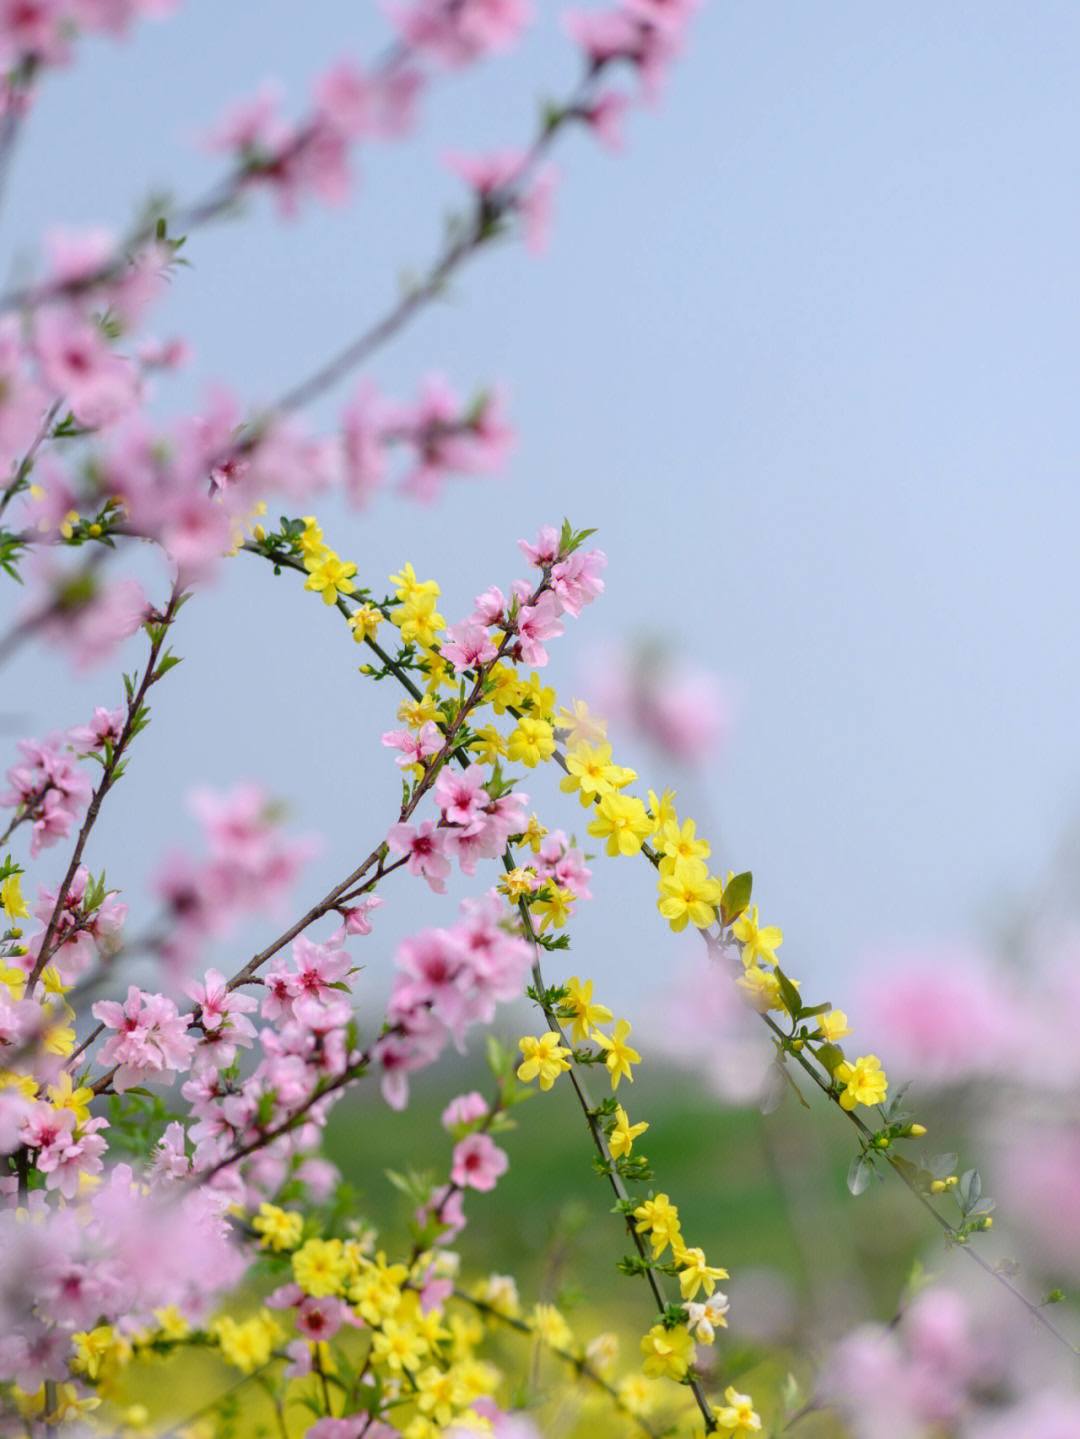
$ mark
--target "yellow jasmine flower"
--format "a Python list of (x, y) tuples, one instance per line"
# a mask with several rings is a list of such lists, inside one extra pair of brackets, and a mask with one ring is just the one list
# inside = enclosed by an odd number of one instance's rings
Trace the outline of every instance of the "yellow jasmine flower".
[(361, 643), (369, 638), (373, 638), (384, 618), (380, 610), (372, 604), (365, 602), (356, 608), (347, 620), (356, 643)]
[(303, 587), (307, 590), (321, 593), (325, 605), (335, 604), (340, 594), (351, 594), (355, 587), (350, 577), (358, 572), (355, 563), (342, 561), (334, 552), (328, 552), (324, 557), (305, 560), (305, 568), (309, 570), (309, 576)]
[(0, 903), (10, 919), (15, 920), (29, 916), (29, 911), (21, 891), (20, 875), (16, 873), (11, 875), (0, 884)]
[(630, 855), (639, 853), (652, 828), (652, 824), (640, 799), (632, 796), (615, 793), (603, 794), (596, 807), (596, 817), (588, 824), (588, 832), (595, 837), (607, 839), (607, 852), (611, 855), (621, 854)]
[(728, 1273), (724, 1268), (712, 1267), (707, 1264), (704, 1252), (701, 1248), (684, 1248), (680, 1246), (675, 1253), (676, 1261), (680, 1267), (679, 1279), (682, 1297), (684, 1301), (693, 1299), (703, 1285), (706, 1295), (712, 1295), (717, 1280), (729, 1278)]
[(567, 994), (561, 1002), (561, 1008), (566, 1011), (566, 1017), (572, 1019), (571, 1036), (575, 1043), (583, 1044), (588, 1040), (594, 1027), (612, 1021), (612, 1012), (604, 1006), (592, 1003), (594, 982), (590, 980), (583, 982), (575, 975), (567, 983)]
[(261, 1243), (263, 1247), (279, 1252), (295, 1249), (301, 1240), (303, 1227), (303, 1216), (297, 1212), (288, 1212), (267, 1202), (260, 1204), (259, 1214), (252, 1220), (252, 1227), (262, 1236)]
[(669, 1330), (657, 1323), (641, 1341), (641, 1348), (644, 1355), (643, 1370), (646, 1375), (652, 1377), (665, 1377), (675, 1380), (681, 1380), (686, 1374), (695, 1352), (694, 1341), (688, 1330), (680, 1326)]
[(529, 844), (530, 849), (535, 853), (539, 852), (543, 839), (548, 833), (546, 827), (541, 824), (535, 812), (530, 817), (527, 825), (522, 834), (522, 839)]
[(598, 716), (591, 715), (585, 702), (574, 698), (568, 711), (565, 707), (558, 712), (559, 727), (566, 730), (566, 744), (568, 749), (573, 749), (583, 742), (592, 745), (602, 744), (606, 737), (606, 721)]
[(761, 1430), (762, 1421), (753, 1408), (752, 1398), (735, 1390), (734, 1386), (727, 1386), (724, 1396), (727, 1406), (721, 1409), (714, 1408), (714, 1413), (721, 1429), (729, 1433), (744, 1432), (757, 1432)]
[(419, 581), (411, 564), (406, 563), (400, 573), (389, 575), (389, 583), (395, 587), (396, 597), (403, 602), (416, 597), (427, 595), (436, 598), (440, 593), (440, 588), (436, 581)]
[(383, 1365), (396, 1372), (414, 1369), (428, 1351), (428, 1344), (411, 1325), (403, 1325), (392, 1319), (386, 1319), (374, 1335), (371, 1353), (371, 1363), (376, 1366)]
[(539, 919), (539, 933), (550, 927), (559, 928), (565, 927), (577, 897), (572, 891), (558, 886), (549, 879), (545, 886), (547, 897), (536, 900), (531, 906), (531, 913)]
[(60, 1073), (56, 1084), (47, 1087), (46, 1094), (54, 1109), (71, 1109), (75, 1115), (78, 1125), (90, 1119), (89, 1103), (94, 1099), (94, 1091), (88, 1087), (74, 1088), (72, 1076), (65, 1070)]
[[(585, 807), (595, 802), (598, 796), (615, 792), (620, 786), (618, 782), (624, 772), (622, 768), (611, 763), (611, 744), (604, 742), (595, 747), (583, 741), (575, 747), (574, 751), (566, 755), (566, 764), (568, 772), (560, 782), (560, 789), (567, 794), (578, 790), (581, 805)], [(636, 778), (633, 772), (629, 771), (630, 778)]]
[(573, 1343), (573, 1334), (565, 1319), (554, 1305), (538, 1303), (533, 1308), (529, 1317), (530, 1326), (541, 1340), (551, 1348), (569, 1351)]
[(648, 793), (649, 803), (649, 814), (654, 826), (650, 838), (659, 839), (668, 823), (678, 824), (678, 820), (674, 805), (675, 794), (673, 790), (665, 789), (659, 799), (654, 791), (650, 789)]
[(688, 819), (680, 826), (677, 820), (672, 820), (665, 823), (658, 839), (662, 854), (659, 863), (659, 874), (669, 875), (673, 872), (677, 859), (704, 860), (710, 855), (711, 848), (708, 842), (696, 838), (696, 827), (693, 819)]
[(523, 897), (531, 893), (537, 884), (537, 877), (534, 870), (517, 867), (505, 874), (503, 878), (496, 886), (499, 891), (507, 896), (510, 901), (515, 904)]
[(520, 704), (527, 707), (534, 716), (547, 720), (553, 719), (556, 705), (556, 693), (554, 687), (542, 686), (539, 675), (532, 671), (527, 682), (521, 682), (520, 695)]
[(660, 873), (658, 881), (659, 894), (658, 909), (674, 932), (684, 930), (689, 920), (698, 928), (705, 928), (714, 921), (723, 890), (719, 880), (710, 876), (706, 867), (700, 859), (679, 857), (674, 859), (670, 873)]
[(328, 1240), (312, 1238), (292, 1255), (292, 1265), (294, 1278), (304, 1293), (312, 1297), (323, 1297), (337, 1294), (348, 1276), (349, 1264), (342, 1250), (342, 1241), (336, 1238)]
[(670, 1243), (674, 1248), (681, 1238), (681, 1231), (677, 1208), (666, 1194), (661, 1193), (654, 1198), (646, 1200), (633, 1211), (633, 1216), (638, 1222), (635, 1227), (638, 1234), (648, 1231), (654, 1259), (658, 1257)]
[(508, 738), (507, 753), (509, 759), (523, 763), (527, 767), (534, 767), (539, 763), (550, 759), (556, 749), (552, 725), (542, 718), (524, 715)]
[(847, 1016), (842, 1010), (833, 1010), (818, 1016), (817, 1023), (826, 1041), (833, 1043), (852, 1032), (847, 1023)]
[(883, 1102), (887, 1089), (887, 1080), (875, 1055), (857, 1057), (855, 1064), (841, 1063), (834, 1072), (834, 1078), (846, 1087), (839, 1100), (840, 1106), (849, 1111), (857, 1104), (871, 1105)]
[(742, 959), (746, 969), (762, 961), (768, 964), (777, 964), (775, 950), (783, 941), (782, 931), (776, 925), (760, 928), (758, 922), (758, 907), (755, 903), (752, 907), (749, 917), (745, 915), (733, 924), (732, 933), (742, 946)]
[(631, 1126), (625, 1109), (621, 1105), (616, 1107), (616, 1123), (608, 1138), (608, 1145), (613, 1158), (619, 1158), (630, 1154), (634, 1140), (650, 1126), (646, 1121)]
[(571, 1051), (559, 1044), (559, 1035), (553, 1031), (538, 1038), (527, 1036), (519, 1040), (519, 1048), (526, 1057), (517, 1070), (517, 1078), (526, 1083), (538, 1077), (541, 1090), (549, 1090), (560, 1073), (570, 1069), (569, 1056)]
[[(753, 965), (736, 979), (736, 987), (740, 989), (746, 1002), (761, 1014), (770, 1009), (780, 1009), (784, 1007), (780, 992), (779, 980), (773, 971), (762, 970), (758, 965)], [(792, 984), (798, 989), (800, 982), (792, 980)]]
[(593, 1036), (595, 1042), (608, 1051), (605, 1064), (610, 1074), (613, 1091), (617, 1090), (620, 1079), (624, 1075), (632, 1082), (631, 1064), (640, 1062), (641, 1057), (639, 1053), (628, 1046), (625, 1041), (631, 1030), (631, 1024), (624, 1019), (620, 1019), (615, 1026), (614, 1036), (610, 1037), (598, 1031)]
[(487, 725), (477, 730), (468, 745), (469, 750), (475, 753), (481, 765), (492, 766), (501, 758), (507, 756), (507, 743), (493, 725)]

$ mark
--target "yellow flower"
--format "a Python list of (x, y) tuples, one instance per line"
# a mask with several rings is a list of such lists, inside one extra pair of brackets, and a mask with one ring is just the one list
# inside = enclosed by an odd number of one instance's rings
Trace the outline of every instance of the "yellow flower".
[(534, 716), (550, 721), (555, 714), (556, 694), (554, 687), (543, 687), (537, 672), (531, 672), (528, 681), (521, 684), (520, 704), (528, 708)]
[(730, 1433), (743, 1432), (757, 1432), (761, 1430), (762, 1421), (753, 1408), (752, 1398), (735, 1390), (734, 1386), (728, 1386), (724, 1395), (727, 1407), (713, 1410), (721, 1429)]
[(566, 757), (567, 773), (560, 782), (560, 789), (567, 794), (578, 790), (581, 805), (585, 807), (595, 802), (599, 796), (612, 793), (637, 777), (634, 772), (611, 762), (611, 744), (604, 742), (596, 746), (581, 741)]
[(434, 581), (419, 581), (411, 564), (406, 563), (399, 574), (390, 574), (389, 579), (390, 584), (396, 587), (395, 592), (398, 599), (403, 602), (415, 597), (426, 595), (437, 597), (440, 593), (439, 585)]
[(607, 852), (611, 855), (629, 855), (639, 853), (653, 826), (641, 800), (635, 797), (618, 793), (608, 793), (601, 796), (596, 808), (596, 817), (588, 824), (588, 833), (596, 837), (607, 839)]
[(839, 1103), (846, 1110), (851, 1111), (856, 1104), (871, 1105), (883, 1102), (887, 1089), (887, 1080), (875, 1055), (858, 1057), (853, 1065), (847, 1062), (841, 1063), (834, 1072), (834, 1078), (846, 1087), (840, 1096)]
[(583, 742), (592, 745), (601, 744), (606, 739), (606, 721), (598, 716), (590, 715), (588, 707), (582, 700), (574, 699), (569, 710), (564, 708), (559, 711), (558, 717), (559, 727), (566, 730), (566, 744), (568, 749), (573, 749)]
[(348, 618), (348, 623), (356, 642), (361, 643), (369, 638), (373, 638), (384, 618), (380, 610), (368, 602), (357, 607)]
[(493, 725), (487, 725), (475, 731), (468, 745), (469, 750), (476, 754), (478, 761), (483, 765), (494, 765), (498, 759), (506, 756), (507, 750), (506, 742)]
[(323, 1297), (337, 1294), (342, 1287), (348, 1274), (349, 1264), (342, 1250), (342, 1241), (336, 1238), (328, 1240), (314, 1238), (309, 1240), (291, 1256), (294, 1278), (304, 1293), (312, 1297)]
[(404, 1370), (413, 1370), (428, 1351), (428, 1344), (412, 1325), (403, 1325), (392, 1319), (384, 1319), (381, 1329), (374, 1333), (371, 1354), (371, 1363), (376, 1366), (385, 1365), (391, 1370), (400, 1373)]
[(575, 1043), (586, 1043), (594, 1027), (611, 1021), (613, 1017), (611, 1011), (604, 1006), (592, 1003), (594, 983), (590, 980), (583, 982), (575, 975), (567, 983), (567, 993), (561, 1004), (568, 1018), (572, 1018), (571, 1036)]
[(746, 969), (761, 961), (769, 964), (777, 963), (775, 950), (783, 941), (782, 931), (776, 925), (760, 928), (758, 922), (758, 905), (753, 905), (749, 917), (745, 915), (733, 924), (732, 933), (742, 946), (742, 959)]
[(406, 599), (400, 608), (395, 609), (390, 616), (392, 623), (398, 627), (404, 642), (413, 642), (426, 649), (430, 649), (434, 644), (438, 633), (446, 628), (445, 618), (435, 610), (436, 596), (430, 593), (421, 593)]
[(252, 1373), (269, 1362), (275, 1343), (283, 1337), (282, 1331), (272, 1316), (261, 1314), (238, 1324), (230, 1315), (219, 1316), (210, 1326), (211, 1335), (217, 1342), (226, 1361), (245, 1373)]
[(89, 1104), (94, 1099), (94, 1091), (87, 1087), (74, 1088), (70, 1073), (65, 1070), (60, 1073), (56, 1085), (48, 1086), (46, 1094), (54, 1109), (70, 1109), (75, 1114), (77, 1123), (81, 1124), (90, 1118)]
[(540, 922), (538, 929), (541, 933), (550, 926), (556, 928), (564, 927), (571, 913), (573, 905), (577, 897), (572, 891), (560, 887), (549, 879), (544, 887), (548, 897), (536, 900), (531, 906), (532, 915), (539, 917)]
[(661, 875), (671, 875), (678, 859), (703, 860), (709, 856), (711, 848), (707, 841), (696, 838), (696, 827), (693, 819), (688, 819), (681, 825), (674, 819), (665, 823), (661, 832), (657, 837), (658, 845), (662, 852), (658, 868)]
[(711, 1295), (718, 1280), (730, 1277), (725, 1269), (707, 1265), (704, 1251), (698, 1247), (688, 1249), (680, 1247), (676, 1253), (676, 1261), (680, 1267), (679, 1277), (681, 1294), (684, 1301), (693, 1299), (700, 1288), (704, 1285), (706, 1295)]
[(593, 1037), (596, 1042), (607, 1051), (605, 1063), (610, 1075), (613, 1091), (617, 1090), (620, 1078), (624, 1076), (632, 1083), (631, 1064), (640, 1062), (641, 1055), (625, 1042), (631, 1030), (631, 1023), (621, 1018), (615, 1025), (614, 1035), (610, 1037), (596, 1031)]
[(351, 594), (355, 587), (350, 577), (358, 572), (355, 563), (342, 561), (334, 552), (327, 552), (325, 556), (304, 560), (305, 568), (309, 570), (309, 578), (305, 581), (304, 589), (321, 593), (325, 605), (335, 604), (340, 594)]
[(262, 1246), (277, 1252), (292, 1250), (298, 1245), (302, 1236), (303, 1224), (303, 1216), (297, 1212), (288, 1212), (267, 1202), (263, 1202), (260, 1206), (259, 1213), (252, 1222), (252, 1227), (262, 1236), (261, 1240)]
[(29, 916), (29, 911), (21, 892), (20, 875), (16, 873), (11, 875), (0, 884), (0, 904), (12, 920)]
[(834, 1043), (840, 1038), (852, 1032), (847, 1023), (847, 1016), (843, 1011), (833, 1010), (818, 1016), (817, 1023), (826, 1041)]
[(658, 889), (660, 894), (658, 910), (675, 932), (683, 931), (689, 920), (698, 928), (705, 928), (715, 920), (716, 907), (722, 897), (722, 886), (719, 880), (710, 876), (706, 867), (699, 858), (674, 857), (670, 872), (664, 873), (662, 860)]
[(635, 1227), (638, 1234), (648, 1231), (654, 1259), (658, 1257), (670, 1243), (673, 1248), (682, 1239), (677, 1207), (671, 1203), (668, 1195), (661, 1193), (654, 1198), (646, 1200), (633, 1211), (633, 1216), (638, 1222)]
[(529, 1317), (530, 1325), (539, 1338), (551, 1348), (568, 1351), (573, 1343), (573, 1335), (565, 1319), (554, 1305), (536, 1303)]
[(526, 1083), (538, 1076), (541, 1090), (549, 1090), (560, 1073), (570, 1069), (569, 1056), (571, 1051), (559, 1044), (559, 1035), (555, 1032), (549, 1032), (539, 1038), (527, 1036), (519, 1040), (519, 1048), (526, 1057), (517, 1070), (517, 1078)]
[(674, 1380), (683, 1379), (695, 1352), (694, 1341), (688, 1330), (681, 1326), (668, 1330), (659, 1324), (653, 1326), (648, 1335), (641, 1340), (641, 1348), (644, 1355), (643, 1371), (646, 1375), (652, 1377), (667, 1377)]
[(532, 892), (537, 887), (537, 876), (533, 870), (520, 867), (516, 867), (505, 874), (496, 887), (502, 893), (514, 904)]
[(511, 733), (507, 743), (507, 755), (510, 760), (519, 761), (527, 767), (534, 767), (542, 761), (547, 761), (552, 757), (555, 747), (553, 728), (545, 719), (524, 715)]
[(624, 1108), (620, 1105), (616, 1109), (616, 1123), (609, 1136), (608, 1142), (610, 1151), (614, 1159), (630, 1154), (634, 1140), (649, 1127), (647, 1121), (631, 1126)]
[(327, 547), (323, 542), (323, 533), (314, 516), (304, 517), (305, 528), (299, 539), (299, 548), (305, 562), (310, 559), (320, 559), (329, 552)]
[[(762, 969), (754, 964), (736, 979), (736, 985), (749, 1005), (760, 1013), (773, 1009), (783, 1008), (783, 1003), (780, 993), (779, 981), (775, 973)], [(797, 989), (801, 981), (791, 981)]]

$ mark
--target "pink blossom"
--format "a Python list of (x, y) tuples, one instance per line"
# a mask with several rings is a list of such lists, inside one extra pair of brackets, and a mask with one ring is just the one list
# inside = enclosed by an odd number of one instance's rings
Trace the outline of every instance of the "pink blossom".
[(627, 96), (618, 91), (607, 90), (600, 93), (584, 112), (584, 119), (602, 144), (614, 151), (620, 151), (624, 145), (623, 121), (630, 102)]
[(199, 1022), (205, 1034), (197, 1052), (200, 1064), (208, 1062), (210, 1055), (216, 1067), (225, 1068), (235, 1059), (237, 1045), (250, 1048), (255, 1034), (255, 1027), (245, 1016), (259, 1006), (255, 998), (228, 989), (224, 976), (216, 969), (206, 971), (204, 983), (187, 982), (183, 987), (200, 1008)]
[(314, 95), (319, 111), (344, 138), (351, 140), (359, 138), (370, 130), (372, 122), (373, 98), (371, 80), (360, 72), (350, 60), (342, 59), (316, 81)]
[(538, 668), (547, 664), (549, 656), (543, 642), (563, 634), (564, 626), (557, 616), (555, 596), (549, 591), (545, 591), (534, 605), (525, 605), (519, 608), (515, 621), (516, 640), (514, 650), (525, 664)]
[(545, 525), (540, 527), (535, 545), (530, 545), (526, 540), (518, 540), (518, 546), (533, 566), (541, 569), (552, 566), (560, 557), (560, 532), (553, 526)]
[(441, 653), (457, 670), (476, 669), (494, 659), (497, 653), (496, 647), (485, 630), (478, 625), (466, 621), (448, 627), (445, 638), (441, 643)]
[(406, 730), (387, 732), (382, 735), (383, 745), (397, 749), (401, 752), (396, 762), (402, 768), (412, 764), (426, 765), (426, 760), (442, 748), (443, 737), (434, 722), (427, 720), (416, 735)]
[(79, 423), (96, 428), (110, 424), (132, 409), (138, 398), (138, 377), (133, 365), (110, 349), (101, 330), (72, 307), (53, 306), (37, 316), (34, 334), (34, 346), (45, 384), (71, 409)]
[(714, 757), (731, 727), (730, 703), (719, 680), (713, 673), (670, 651), (661, 643), (645, 640), (634, 647), (610, 643), (595, 655), (588, 669), (595, 678), (590, 688), (590, 701), (613, 721), (630, 725), (661, 752), (687, 764), (701, 764)]
[(189, 1068), (195, 1045), (194, 1037), (186, 1033), (191, 1021), (191, 1015), (179, 1016), (174, 1002), (159, 994), (149, 994), (131, 984), (126, 1002), (99, 1001), (92, 1006), (92, 1013), (105, 1027), (119, 1031), (106, 1041), (98, 1055), (98, 1063), (104, 1068), (117, 1065), (112, 1085), (119, 1093), (142, 1083), (158, 1082), (171, 1084), (177, 1072)]
[(551, 572), (551, 587), (560, 610), (578, 617), (583, 606), (592, 602), (604, 589), (604, 583), (599, 577), (599, 571), (606, 566), (607, 558), (603, 551), (595, 550), (584, 552), (579, 550), (553, 564)]
[(445, 66), (455, 68), (474, 61), (486, 54), (511, 48), (532, 19), (532, 6), (529, 0), (410, 0), (392, 0), (387, 6), (388, 17), (408, 44), (431, 54)]
[(445, 881), (450, 871), (450, 863), (445, 852), (444, 834), (436, 826), (434, 820), (424, 820), (418, 827), (405, 823), (392, 825), (386, 837), (391, 852), (409, 855), (407, 866), (412, 874), (425, 877), (431, 889), (437, 893), (445, 893)]
[(966, 948), (940, 946), (920, 952), (885, 951), (862, 960), (858, 972), (868, 976), (853, 1004), (861, 1032), (873, 1037), (875, 1050), (890, 1073), (916, 1079), (921, 1087), (964, 1083), (979, 1075), (996, 1075), (1018, 1063), (1029, 1046), (1015, 1020), (1021, 1006), (1010, 982), (985, 956)]
[(43, 605), (38, 600), (36, 610), (39, 632), (46, 641), (68, 651), (77, 672), (84, 673), (110, 658), (119, 644), (139, 630), (146, 617), (148, 606), (147, 598), (140, 584), (132, 578), (118, 578), (100, 588), (92, 578), (85, 593), (80, 571), (54, 572), (42, 576), (50, 590)]
[(444, 1110), (441, 1117), (441, 1122), (444, 1128), (451, 1132), (458, 1127), (467, 1127), (486, 1117), (490, 1111), (486, 1100), (477, 1090), (455, 1097)]
[(351, 1310), (342, 1300), (330, 1297), (317, 1298), (306, 1296), (299, 1304), (296, 1311), (296, 1322), (298, 1333), (311, 1342), (320, 1342), (332, 1338), (344, 1324), (354, 1322)]
[(447, 766), (441, 770), (433, 788), (433, 795), (446, 824), (460, 826), (470, 833), (474, 833), (482, 827), (481, 816), (490, 799), (484, 787), (487, 776), (480, 764), (470, 764), (462, 773)]
[(100, 706), (95, 708), (93, 717), (89, 724), (82, 726), (75, 726), (68, 731), (68, 737), (74, 747), (84, 753), (104, 748), (107, 743), (114, 745), (118, 742), (126, 720), (126, 708), (121, 706), (111, 712)]
[(350, 502), (357, 509), (363, 508), (385, 479), (387, 466), (386, 448), (381, 434), (386, 418), (386, 406), (373, 380), (365, 378), (358, 385), (352, 400), (342, 413), (343, 483)]
[(509, 1164), (507, 1156), (491, 1139), (487, 1133), (474, 1133), (465, 1137), (454, 1147), (451, 1180), (460, 1187), (470, 1187), (480, 1191), (488, 1191), (494, 1188), (500, 1175), (508, 1170)]

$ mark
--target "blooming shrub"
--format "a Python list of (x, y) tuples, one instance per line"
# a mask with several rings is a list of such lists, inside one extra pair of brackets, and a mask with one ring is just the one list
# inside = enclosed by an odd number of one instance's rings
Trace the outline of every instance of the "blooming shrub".
[[(406, 0), (385, 6), (395, 41), (374, 66), (341, 60), (316, 80), (310, 113), (290, 122), (269, 90), (235, 107), (208, 136), (227, 173), (205, 200), (153, 218), (122, 242), (101, 231), (53, 235), (41, 274), (2, 298), (0, 440), (5, 450), (0, 566), (26, 588), (0, 654), (37, 640), (62, 647), (77, 670), (95, 667), (140, 633), (140, 665), (85, 723), (19, 742), (3, 795), (0, 1144), (0, 1381), (4, 1432), (159, 1430), (246, 1432), (264, 1424), (242, 1410), (249, 1394), (265, 1395), (280, 1432), (322, 1439), (559, 1433), (766, 1433), (827, 1400), (868, 1433), (882, 1391), (860, 1384), (866, 1356), (906, 1394), (914, 1423), (966, 1423), (978, 1352), (952, 1299), (929, 1293), (908, 1311), (903, 1334), (854, 1335), (836, 1351), (814, 1400), (778, 1383), (751, 1395), (738, 1352), (715, 1356), (733, 1310), (726, 1269), (700, 1243), (640, 1148), (649, 1127), (631, 1103), (641, 1042), (582, 974), (558, 975), (597, 858), (635, 864), (671, 932), (694, 932), (769, 1039), (774, 1085), (799, 1072), (854, 1124), (853, 1193), (889, 1167), (961, 1248), (992, 1223), (978, 1172), (904, 1149), (922, 1134), (873, 1053), (845, 1053), (846, 1015), (805, 997), (778, 957), (784, 934), (753, 895), (750, 872), (712, 872), (710, 844), (690, 818), (616, 759), (602, 719), (543, 681), (551, 647), (603, 592), (606, 555), (566, 520), (519, 541), (524, 572), (482, 589), (468, 614), (441, 614), (441, 587), (398, 555), (389, 576), (336, 551), (309, 507), (331, 485), (358, 508), (397, 470), (400, 490), (425, 504), (437, 500), (449, 475), (498, 470), (513, 440), (499, 389), (466, 403), (443, 377), (428, 377), (414, 403), (391, 400), (361, 375), (332, 436), (309, 435), (297, 412), (358, 368), (478, 250), (511, 229), (539, 254), (551, 223), (553, 144), (572, 125), (614, 145), (625, 109), (656, 94), (686, 35), (695, 4), (637, 0), (566, 21), (584, 76), (566, 103), (548, 109), (531, 148), (448, 160), (470, 199), (435, 264), (384, 317), (266, 410), (218, 391), (197, 411), (160, 423), (145, 408), (151, 374), (183, 363), (184, 345), (157, 346), (143, 328), (191, 233), (251, 192), (268, 190), (282, 215), (347, 195), (356, 145), (393, 141), (411, 129), (431, 78), (517, 44), (532, 17), (526, 0)], [(160, 916), (148, 938), (129, 934), (127, 902), (84, 862), (89, 838), (149, 719), (148, 694), (167, 696), (184, 602), (232, 563), (268, 564), (352, 633), (366, 676), (398, 699), (378, 755), (401, 774), (401, 804), (373, 820), (362, 851), (325, 894), (294, 918), (290, 895), (317, 841), (289, 835), (268, 796), (255, 784), (192, 793), (206, 856), (166, 853), (152, 882)], [(496, 1189), (510, 1162), (499, 1141), (530, 1088), (574, 1087), (583, 1131), (628, 1242), (620, 1269), (643, 1289), (637, 1352), (620, 1360), (610, 1333), (577, 1334), (558, 1305), (520, 1295), (514, 1275), (465, 1273), (456, 1244), (477, 1195)], [(393, 1112), (407, 1108), (414, 1079), (491, 1027), (499, 1008), (528, 994), (537, 1019), (512, 1052), (489, 1034), (490, 1091), (459, 1094), (442, 1114), (452, 1156), (438, 1177), (398, 1176), (412, 1213), (408, 1245), (393, 1248), (353, 1213), (322, 1141), (332, 1107), (356, 1086), (376, 1085)], [(68, 63), (85, 31), (122, 34), (135, 18), (170, 5), (54, 1), (0, 9), (6, 81), (0, 145), (10, 147), (43, 71)], [(476, 884), (454, 913), (396, 945), (388, 1006), (378, 1018), (352, 1001), (360, 970), (379, 961), (378, 912), (405, 884), (441, 895), (456, 874)], [(238, 1382), (189, 1415), (133, 1403), (139, 1373), (211, 1353)], [(669, 691), (624, 699), (662, 742), (693, 758), (716, 727), (677, 725)], [(530, 1361), (496, 1360), (495, 1334), (519, 1334), (560, 1366), (567, 1404), (550, 1406)], [(154, 598), (121, 566), (145, 543), (167, 560), (170, 583)], [(525, 787), (548, 764), (561, 769), (559, 816), (534, 810)], [(242, 922), (269, 913), (284, 927), (257, 954), (237, 953)], [(50, 850), (65, 857), (63, 878), (30, 902), (23, 887)], [(233, 957), (224, 970), (207, 961), (211, 941)]]

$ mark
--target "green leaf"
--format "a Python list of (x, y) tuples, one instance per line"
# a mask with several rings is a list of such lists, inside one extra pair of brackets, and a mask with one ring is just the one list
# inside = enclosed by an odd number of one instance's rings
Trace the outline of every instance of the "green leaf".
[(733, 876), (723, 891), (721, 899), (721, 920), (723, 925), (728, 926), (745, 911), (750, 901), (752, 889), (752, 873), (748, 871)]
[(865, 1155), (860, 1155), (853, 1160), (846, 1179), (847, 1187), (853, 1196), (858, 1196), (866, 1189), (875, 1173), (874, 1167)]

